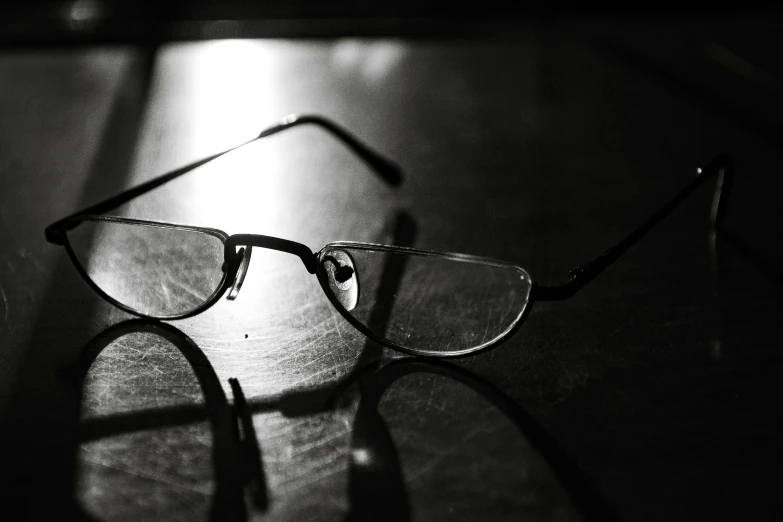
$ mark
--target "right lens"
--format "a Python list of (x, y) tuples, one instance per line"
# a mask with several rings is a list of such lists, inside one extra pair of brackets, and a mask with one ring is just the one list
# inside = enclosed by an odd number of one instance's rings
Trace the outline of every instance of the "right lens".
[[(319, 253), (320, 275), (325, 281), (324, 288), (342, 309), (371, 333), (413, 353), (445, 356), (469, 353), (494, 343), (511, 330), (521, 317), (527, 304), (531, 288), (531, 279), (525, 271), (513, 265), (470, 256), (428, 253), (419, 251), (353, 243), (328, 245)], [(350, 293), (351, 306), (346, 305), (346, 293)]]
[(142, 315), (157, 318), (173, 318), (187, 315), (208, 302), (221, 287), (225, 274), (222, 269), (224, 258), (224, 240), (216, 234), (175, 226), (145, 222), (128, 222), (88, 218), (67, 232), (68, 245), (76, 261), (87, 275), (104, 293), (130, 310)]

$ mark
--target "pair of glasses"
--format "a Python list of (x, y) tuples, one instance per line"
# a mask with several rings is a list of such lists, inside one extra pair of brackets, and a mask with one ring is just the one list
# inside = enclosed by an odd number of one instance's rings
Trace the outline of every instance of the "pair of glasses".
[(577, 292), (621, 256), (708, 179), (717, 178), (710, 223), (716, 231), (724, 220), (733, 167), (730, 156), (720, 155), (698, 171), (695, 179), (626, 237), (590, 261), (572, 270), (566, 283), (553, 286), (536, 284), (525, 269), (511, 262), (464, 254), (436, 252), (404, 247), (345, 241), (330, 242), (316, 253), (303, 244), (279, 238), (252, 234), (229, 235), (217, 229), (105, 215), (123, 204), (232, 151), (257, 140), (303, 124), (313, 124), (331, 133), (362, 159), (385, 181), (394, 187), (402, 182), (401, 169), (337, 124), (319, 115), (289, 116), (251, 140), (155, 178), (59, 220), (46, 228), (45, 235), (48, 242), (64, 246), (79, 273), (100, 296), (123, 310), (142, 317), (161, 320), (185, 319), (207, 310), (226, 294), (229, 301), (237, 298), (248, 270), (253, 248), (269, 249), (297, 255), (308, 272), (316, 276), (329, 301), (349, 323), (370, 339), (406, 354), (445, 357), (463, 356), (493, 347), (511, 335), (535, 301), (564, 300)]

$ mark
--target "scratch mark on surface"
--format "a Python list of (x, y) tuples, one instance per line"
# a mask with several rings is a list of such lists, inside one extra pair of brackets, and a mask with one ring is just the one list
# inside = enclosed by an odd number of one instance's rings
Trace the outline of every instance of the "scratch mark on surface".
[(8, 225), (8, 221), (5, 215), (6, 210), (5, 209), (5, 205), (0, 206), (0, 227), (6, 231), (9, 237), (13, 237), (13, 234), (11, 234), (11, 230)]
[(312, 374), (306, 376), (291, 383), (290, 387), (296, 387), (296, 386), (308, 381), (313, 380), (317, 377), (327, 372), (332, 371), (332, 368), (327, 367), (320, 370)]
[(175, 483), (164, 479), (160, 477), (156, 477), (149, 474), (134, 470), (116, 467), (104, 462), (89, 458), (90, 451), (82, 447), (81, 451), (87, 455), (83, 457), (85, 461), (89, 462), (92, 464), (110, 469), (133, 476), (136, 476), (151, 481), (170, 486), (182, 490), (206, 495), (210, 494), (210, 492)]
[(543, 342), (551, 351), (557, 361), (562, 368), (566, 376), (571, 383), (575, 382), (574, 376), (572, 374), (569, 370), (560, 356), (557, 349), (551, 345), (548, 341)]
[(9, 273), (16, 275), (17, 271), (15, 265), (12, 263), (10, 258), (7, 258), (3, 260), (7, 269)]
[(331, 315), (331, 317), (333, 324), (334, 329), (336, 330), (340, 340), (340, 342), (343, 346), (347, 346), (348, 345), (345, 340), (341, 331), (340, 326), (337, 322), (337, 318), (335, 315)]
[(488, 426), (481, 424), (474, 429), (466, 433), (462, 440), (457, 443), (450, 445), (423, 466), (406, 478), (409, 483), (417, 480), (439, 464), (439, 463), (452, 454), (455, 453), (459, 446), (469, 441), (479, 434), (488, 435), (500, 429), (497, 425)]
[(6, 295), (4, 289), (0, 285), (0, 328), (2, 328), (5, 323), (7, 319), (8, 310), (7, 301)]
[(172, 279), (170, 282), (175, 286), (179, 288), (185, 292), (192, 297), (195, 302), (203, 301), (204, 297), (201, 293), (196, 291), (192, 286), (185, 283), (176, 279)]
[(337, 439), (344, 437), (349, 434), (347, 430), (345, 431), (339, 431), (331, 436), (322, 438), (310, 443), (304, 444), (299, 448), (295, 451), (291, 453), (289, 457), (295, 457), (303, 454), (308, 452), (312, 450), (323, 446)]
[(619, 332), (626, 326), (625, 324), (621, 324), (621, 325), (609, 334), (608, 337), (611, 337), (615, 335)]
[[(319, 482), (328, 477), (344, 471), (348, 468), (348, 464), (346, 455), (340, 453), (336, 453), (331, 457), (323, 462), (320, 466), (310, 469), (304, 474), (295, 476), (279, 484), (280, 488), (286, 493), (291, 493), (313, 484)], [(325, 473), (316, 474), (316, 470), (327, 468)], [(345, 461), (338, 464), (334, 467), (330, 466), (339, 460)], [(299, 480), (305, 475), (309, 477), (305, 480)], [(286, 487), (292, 483), (296, 484), (292, 487)]]

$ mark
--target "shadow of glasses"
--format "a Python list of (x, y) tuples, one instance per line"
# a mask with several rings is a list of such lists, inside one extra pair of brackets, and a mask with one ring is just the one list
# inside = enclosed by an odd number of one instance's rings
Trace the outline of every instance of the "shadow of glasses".
[[(245, 485), (252, 485), (251, 494), (256, 508), (264, 510), (268, 504), (261, 457), (254, 433), (248, 425), (244, 396), (237, 380), (232, 380), (231, 385), (234, 396), (234, 409), (230, 406), (216, 373), (203, 352), (187, 335), (170, 325), (140, 319), (126, 321), (108, 328), (89, 341), (81, 353), (74, 377), (77, 388), (79, 409), (84, 409), (84, 385), (90, 369), (104, 350), (114, 343), (134, 334), (151, 334), (169, 343), (181, 353), (194, 373), (204, 398), (204, 404), (167, 407), (113, 414), (85, 419), (79, 423), (78, 445), (85, 444), (119, 435), (166, 427), (186, 425), (207, 420), (213, 436), (212, 461), (215, 483), (210, 511), (212, 520), (245, 520), (247, 515), (244, 497)], [(73, 479), (74, 497), (78, 496), (76, 475)]]
[(358, 377), (361, 396), (353, 424), (349, 473), (349, 490), (351, 511), (346, 520), (353, 521), (375, 520), (404, 521), (411, 518), (404, 477), (394, 440), (379, 410), (379, 404), (385, 393), (404, 377), (416, 374), (436, 375), (464, 385), (488, 401), (513, 423), (519, 433), (544, 460), (584, 520), (608, 521), (616, 519), (607, 505), (597, 493), (581, 471), (554, 439), (519, 405), (496, 387), (475, 374), (456, 365), (436, 360), (420, 358), (405, 358), (391, 362), (371, 373)]
[[(247, 401), (237, 379), (228, 380), (234, 396), (233, 407), (229, 404), (218, 378), (205, 354), (187, 335), (171, 325), (145, 320), (130, 320), (111, 327), (92, 339), (83, 349), (77, 366), (76, 379), (81, 406), (85, 379), (97, 357), (111, 344), (128, 335), (138, 333), (155, 335), (176, 347), (193, 370), (204, 397), (206, 404), (157, 408), (86, 419), (79, 425), (79, 442), (84, 444), (108, 437), (147, 430), (186, 425), (208, 420), (212, 430), (215, 486), (210, 514), (213, 519), (245, 520), (248, 516), (244, 492), (247, 488), (256, 510), (263, 512), (269, 505), (262, 455), (253, 424), (253, 413), (277, 411), (288, 417), (301, 417), (350, 407), (343, 399), (358, 387), (360, 396), (353, 424), (349, 461), (348, 488), (350, 510), (347, 520), (409, 520), (411, 516), (405, 481), (393, 438), (377, 407), (385, 392), (403, 377), (414, 374), (434, 374), (465, 385), (489, 401), (513, 423), (522, 435), (544, 458), (573, 502), (587, 520), (612, 519), (608, 510), (576, 467), (538, 424), (518, 405), (495, 387), (470, 372), (452, 364), (415, 358), (394, 361), (379, 368), (383, 360), (383, 351), (368, 340), (352, 371), (340, 381), (325, 387), (297, 391), (262, 401)], [(415, 242), (416, 226), (414, 219), (404, 212), (399, 212), (387, 231), (394, 244), (409, 246)], [(386, 266), (379, 292), (394, 293), (405, 266)], [(384, 328), (389, 317), (372, 317), (378, 328)]]
[(418, 358), (397, 359), (379, 368), (371, 365), (357, 370), (335, 386), (291, 393), (266, 401), (247, 401), (236, 379), (229, 380), (234, 396), (233, 407), (229, 404), (218, 378), (202, 350), (185, 334), (172, 326), (143, 320), (131, 320), (110, 327), (91, 340), (83, 349), (75, 378), (80, 390), (96, 358), (110, 345), (126, 336), (137, 333), (152, 334), (169, 342), (182, 354), (193, 369), (205, 398), (205, 404), (197, 406), (178, 406), (104, 416), (85, 420), (80, 424), (79, 441), (83, 443), (134, 432), (209, 421), (213, 435), (213, 462), (215, 477), (215, 487), (210, 515), (213, 520), (245, 520), (248, 516), (244, 494), (248, 486), (256, 511), (263, 512), (269, 504), (262, 457), (252, 420), (253, 413), (278, 411), (288, 418), (352, 408), (344, 399), (355, 389), (359, 390), (358, 406), (353, 420), (350, 451), (348, 455), (348, 491), (350, 511), (345, 520), (410, 520), (411, 514), (405, 480), (394, 440), (379, 410), (379, 404), (385, 393), (404, 377), (416, 374), (436, 375), (465, 386), (488, 401), (512, 422), (521, 435), (546, 462), (585, 520), (613, 520), (611, 513), (581, 472), (536, 421), (515, 402), (497, 388), (471, 372), (453, 364)]

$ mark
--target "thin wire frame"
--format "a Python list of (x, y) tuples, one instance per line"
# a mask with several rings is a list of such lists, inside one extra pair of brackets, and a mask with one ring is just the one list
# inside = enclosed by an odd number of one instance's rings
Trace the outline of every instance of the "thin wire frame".
[[(724, 223), (733, 176), (733, 159), (727, 154), (719, 155), (702, 169), (697, 169), (697, 176), (669, 201), (628, 235), (590, 261), (571, 270), (567, 282), (552, 286), (538, 285), (522, 267), (512, 262), (465, 254), (437, 252), (404, 247), (344, 241), (328, 243), (316, 255), (305, 245), (281, 238), (250, 234), (228, 235), (219, 229), (102, 215), (129, 201), (208, 162), (256, 140), (304, 123), (319, 125), (339, 139), (370, 165), (381, 178), (392, 186), (400, 185), (402, 178), (399, 168), (336, 124), (320, 116), (306, 115), (287, 117), (263, 131), (254, 139), (148, 181), (64, 218), (46, 227), (46, 238), (50, 243), (64, 245), (77, 270), (97, 294), (117, 307), (137, 316), (161, 320), (181, 319), (197, 315), (214, 305), (232, 285), (243, 259), (243, 248), (257, 247), (285, 252), (298, 256), (310, 274), (315, 274), (329, 301), (349, 323), (366, 336), (376, 342), (407, 354), (448, 358), (475, 354), (496, 346), (508, 338), (519, 326), (535, 301), (562, 300), (572, 296), (618, 259), (685, 200), (693, 191), (709, 179), (717, 177), (710, 217), (713, 231), (720, 232)], [(491, 339), (472, 347), (447, 352), (422, 349), (402, 345), (375, 333), (350, 314), (330, 290), (325, 265), (328, 250), (341, 248), (379, 251), (405, 255), (421, 256), (516, 269), (529, 284), (523, 303), (510, 324)], [(93, 281), (79, 260), (68, 239), (67, 231), (86, 221), (101, 221), (204, 233), (218, 238), (224, 246), (223, 276), (217, 289), (199, 306), (182, 314), (167, 316), (151, 316), (138, 311), (112, 298)]]

